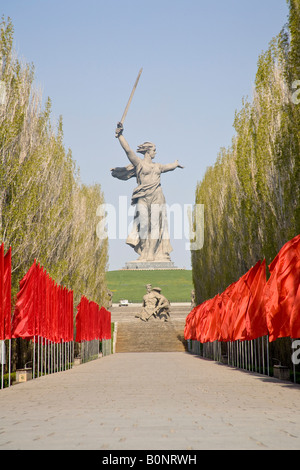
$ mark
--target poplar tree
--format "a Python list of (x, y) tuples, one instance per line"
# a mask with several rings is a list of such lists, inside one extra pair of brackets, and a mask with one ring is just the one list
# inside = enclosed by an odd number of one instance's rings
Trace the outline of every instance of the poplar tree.
[(300, 105), (295, 99), (295, 83), (300, 88), (300, 41), (300, 0), (289, 0), (290, 11), (288, 24), (284, 26), (279, 35), (270, 42), (268, 50), (259, 56), (258, 60), (253, 101), (243, 99), (241, 110), (235, 113), (234, 126), (236, 132), (228, 149), (221, 149), (215, 164), (207, 170), (203, 180), (197, 185), (195, 199), (196, 204), (205, 204), (205, 222), (204, 245), (200, 251), (192, 252), (193, 277), (198, 304), (222, 291), (230, 284), (236, 281), (259, 260), (266, 259), (268, 265), (284, 244), (300, 232), (299, 194), (300, 116)]
[(105, 277), (107, 261), (107, 243), (100, 243), (96, 233), (97, 218), (96, 213), (97, 207), (105, 201), (100, 185), (86, 186), (81, 182), (78, 169), (73, 159), (71, 150), (65, 148), (63, 138), (63, 120), (61, 116), (54, 126), (51, 120), (51, 101), (49, 97), (43, 107), (41, 95), (34, 86), (34, 66), (18, 61), (13, 46), (14, 29), (11, 20), (2, 18), (0, 26), (0, 76), (1, 90), (5, 92), (0, 105), (0, 240), (7, 247), (12, 246), (12, 292), (15, 297), (19, 288), (19, 282), (36, 259), (57, 283), (74, 290), (75, 306), (83, 294), (101, 305), (107, 305), (107, 291)]

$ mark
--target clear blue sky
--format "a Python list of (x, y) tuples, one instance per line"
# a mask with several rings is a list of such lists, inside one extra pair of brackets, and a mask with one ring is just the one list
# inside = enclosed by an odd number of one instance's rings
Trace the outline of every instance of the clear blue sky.
[[(65, 144), (70, 149), (80, 169), (82, 181), (87, 184), (100, 183), (104, 192), (106, 202), (118, 207), (119, 196), (127, 196), (129, 209), (131, 193), (136, 184), (134, 180), (123, 182), (111, 177), (110, 168), (129, 164), (114, 135), (116, 124), (121, 118), (139, 69), (143, 66), (143, 73), (126, 119), (124, 134), (132, 148), (149, 139), (157, 145), (157, 162), (168, 163), (177, 159), (186, 168), (162, 175), (162, 185), (168, 204), (194, 204), (196, 183), (202, 179), (207, 167), (214, 164), (221, 147), (228, 147), (234, 134), (233, 123), (235, 111), (241, 109), (243, 96), (251, 99), (258, 58), (287, 21), (288, 10), (286, 0), (82, 0), (1, 0), (0, 7), (1, 14), (12, 19), (15, 29), (15, 47), (19, 57), (35, 65), (37, 87), (42, 89), (44, 99), (51, 97), (53, 105), (53, 120), (63, 115)], [(126, 262), (137, 258), (135, 254), (122, 240), (110, 241), (110, 254), (109, 269), (121, 269)], [(190, 253), (185, 248), (186, 240), (171, 240), (174, 250), (171, 256), (176, 266), (190, 268)], [(171, 238), (175, 229), (170, 226)]]

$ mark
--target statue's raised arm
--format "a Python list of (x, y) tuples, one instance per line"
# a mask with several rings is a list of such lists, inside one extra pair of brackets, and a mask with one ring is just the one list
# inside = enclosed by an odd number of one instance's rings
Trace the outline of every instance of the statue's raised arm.
[(117, 137), (120, 143), (120, 144), (124, 150), (130, 162), (135, 166), (139, 163), (139, 159), (130, 147), (128, 143), (123, 135), (124, 128), (122, 123), (120, 122), (119, 122), (116, 129), (115, 133), (116, 139)]

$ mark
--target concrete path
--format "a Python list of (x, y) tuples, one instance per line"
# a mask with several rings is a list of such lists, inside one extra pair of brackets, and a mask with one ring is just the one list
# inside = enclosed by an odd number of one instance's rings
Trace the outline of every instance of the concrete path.
[(158, 450), (241, 449), (300, 449), (300, 386), (238, 370), (185, 353), (169, 353), (120, 353), (78, 366), (71, 370), (44, 377), (0, 391), (0, 449), (46, 449)]

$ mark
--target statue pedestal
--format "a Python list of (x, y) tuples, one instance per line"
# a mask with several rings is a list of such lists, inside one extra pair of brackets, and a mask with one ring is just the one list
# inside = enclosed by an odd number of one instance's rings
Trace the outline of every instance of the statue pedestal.
[(140, 261), (136, 260), (138, 261), (132, 261), (125, 264), (124, 270), (160, 270), (158, 269), (166, 270), (170, 269), (171, 270), (178, 269), (174, 264), (172, 261)]

